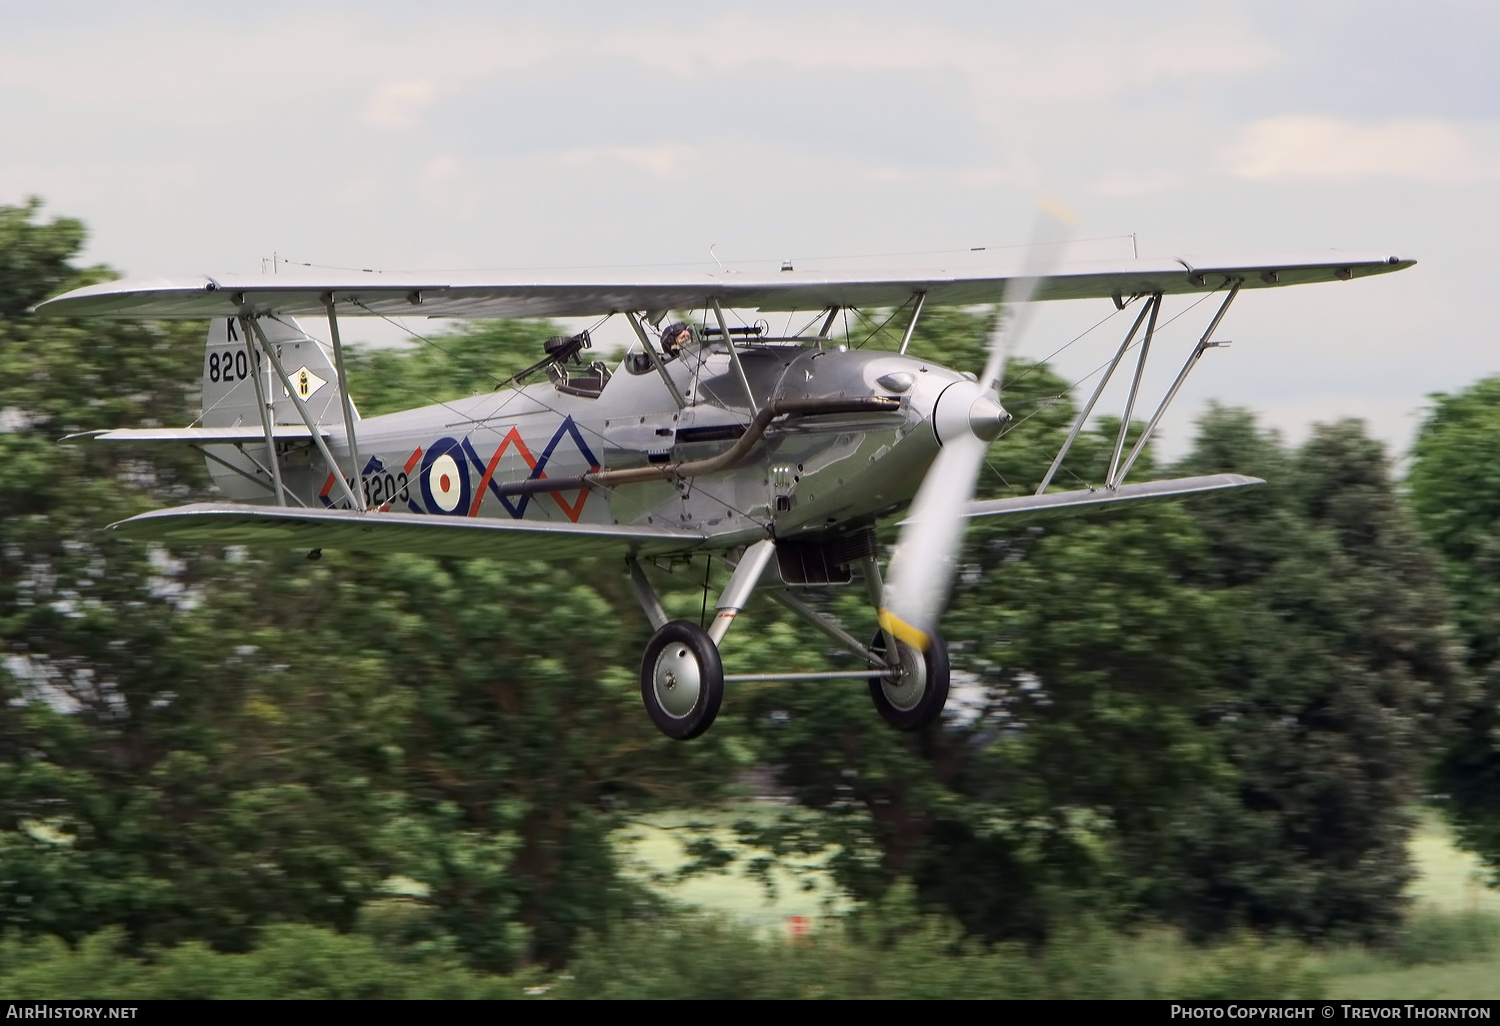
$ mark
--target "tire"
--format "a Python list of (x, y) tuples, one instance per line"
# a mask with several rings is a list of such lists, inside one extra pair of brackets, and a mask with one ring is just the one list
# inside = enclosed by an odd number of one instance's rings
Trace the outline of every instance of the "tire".
[[(902, 731), (918, 731), (939, 719), (948, 696), (950, 677), (950, 667), (946, 644), (940, 636), (933, 632), (929, 647), (925, 653), (900, 640), (896, 642), (907, 673), (899, 684), (894, 686), (890, 677), (869, 679), (869, 689), (872, 700), (883, 719), (892, 726)], [(878, 631), (870, 648), (878, 655), (885, 655), (885, 634)]]
[(658, 729), (671, 738), (684, 741), (699, 736), (712, 724), (719, 710), (723, 695), (723, 667), (717, 647), (705, 631), (691, 621), (679, 620), (667, 623), (653, 635), (646, 647), (641, 669), (641, 692), (648, 714)]

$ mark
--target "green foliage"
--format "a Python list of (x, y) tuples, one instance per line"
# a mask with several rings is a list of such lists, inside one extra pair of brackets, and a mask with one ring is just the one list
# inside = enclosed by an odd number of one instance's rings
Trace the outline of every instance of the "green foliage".
[(1139, 980), (1140, 996), (1161, 999), (1222, 1000), (1269, 1000), (1322, 997), (1327, 978), (1309, 958), (1309, 951), (1290, 942), (1269, 940), (1255, 933), (1238, 932), (1208, 948), (1192, 948), (1171, 934), (1159, 945), (1170, 954), (1160, 975)]
[(1305, 949), (1244, 936), (1211, 948), (1195, 948), (1164, 929), (1130, 937), (1087, 926), (1067, 930), (1042, 950), (1029, 951), (1015, 944), (986, 947), (965, 936), (955, 922), (917, 913), (909, 892), (896, 889), (888, 901), (797, 941), (755, 935), (730, 921), (689, 911), (662, 913), (584, 937), (575, 960), (558, 973), (479, 974), (443, 954), (416, 955), (363, 933), (347, 934), (294, 924), (266, 928), (251, 951), (224, 954), (195, 941), (133, 955), (120, 929), (91, 934), (72, 948), (51, 937), (0, 941), (0, 989), (15, 999), (495, 999), (537, 997), (553, 999), (753, 999), (1282, 998), (1319, 996), (1324, 982)]
[(1230, 460), (1254, 474), (1264, 467), (1269, 486), (1198, 507), (1197, 519), (1208, 543), (1208, 557), (1190, 580), (1214, 591), (1233, 627), (1218, 636), (1213, 701), (1202, 709), (1234, 774), (1235, 786), (1206, 797), (1196, 816), (1176, 829), (1173, 859), (1192, 874), (1157, 872), (1178, 890), (1163, 911), (1197, 931), (1219, 929), (1234, 919), (1261, 927), (1281, 925), (1316, 938), (1347, 932), (1375, 938), (1395, 928), (1409, 871), (1406, 844), (1432, 738), (1446, 728), (1464, 692), (1459, 653), (1453, 644), (1440, 577), (1396, 495), (1382, 450), (1357, 421), (1319, 427), (1298, 452), (1286, 453), (1238, 411), (1214, 411), (1203, 421), (1199, 447), (1181, 469), (1198, 473), (1227, 470)]
[(401, 960), (366, 936), (348, 936), (310, 926), (282, 925), (265, 929), (254, 950), (241, 954), (220, 953), (196, 941), (150, 952), (144, 957), (132, 955), (121, 930), (112, 929), (88, 936), (71, 949), (53, 937), (24, 941), (11, 936), (0, 945), (0, 988), (17, 1000), (68, 999), (154, 1000), (167, 999), (489, 999), (521, 997), (526, 980), (477, 974), (448, 959)]
[(1496, 476), (1493, 454), (1500, 443), (1500, 378), (1490, 377), (1457, 394), (1433, 396), (1434, 407), (1418, 433), (1409, 480), (1410, 501), (1424, 530), (1440, 554), (1478, 688), (1462, 713), (1461, 728), (1437, 764), (1437, 787), (1452, 798), (1448, 806), (1462, 840), (1496, 870), (1500, 870), (1500, 641), (1500, 477)]
[(952, 920), (920, 912), (910, 887), (897, 886), (881, 901), (862, 908), (842, 922), (797, 939), (755, 937), (725, 920), (687, 913), (621, 926), (605, 937), (590, 937), (550, 993), (562, 998), (655, 999), (943, 999), (1278, 998), (1319, 996), (1324, 982), (1303, 948), (1242, 935), (1223, 945), (1197, 949), (1167, 930), (1148, 931), (1136, 937), (1114, 933), (1087, 922), (1062, 930), (1045, 945), (1032, 950), (1015, 943), (983, 946)]
[(1434, 406), (1418, 433), (1408, 480), (1411, 505), (1426, 533), (1444, 557), (1454, 594), (1477, 665), (1485, 665), (1497, 656), (1496, 639), (1500, 632), (1500, 546), (1496, 540), (1495, 524), (1500, 520), (1500, 479), (1493, 457), (1496, 440), (1500, 438), (1500, 379), (1492, 376), (1455, 395), (1434, 395)]
[(108, 273), (99, 267), (80, 272), (69, 263), (81, 247), (86, 235), (82, 222), (71, 218), (56, 218), (48, 225), (33, 222), (42, 205), (40, 198), (30, 197), (22, 207), (0, 206), (0, 321), (23, 316), (31, 306), (62, 291), (106, 278)]
[(547, 321), (469, 322), (434, 339), (431, 345), (420, 343), (397, 348), (356, 350), (347, 363), (351, 391), (363, 416), (379, 415), (461, 398), (492, 389), (543, 356), (542, 343), (561, 329)]
[(1500, 951), (1500, 917), (1488, 912), (1424, 909), (1406, 918), (1390, 946), (1390, 957), (1403, 966), (1452, 963)]

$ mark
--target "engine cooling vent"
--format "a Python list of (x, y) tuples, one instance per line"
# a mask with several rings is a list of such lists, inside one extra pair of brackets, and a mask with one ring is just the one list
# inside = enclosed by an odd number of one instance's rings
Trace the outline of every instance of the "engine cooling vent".
[(834, 562), (848, 566), (860, 562), (876, 555), (876, 538), (874, 528), (866, 527), (839, 536), (832, 540), (829, 547), (833, 550)]
[(783, 581), (790, 585), (821, 585), (850, 583), (852, 576), (850, 566), (874, 555), (876, 550), (875, 532), (870, 527), (818, 541), (780, 541), (777, 545), (778, 563)]
[(852, 577), (848, 567), (835, 562), (832, 546), (824, 542), (778, 541), (777, 546), (778, 565), (782, 579), (787, 585), (821, 585), (849, 583)]

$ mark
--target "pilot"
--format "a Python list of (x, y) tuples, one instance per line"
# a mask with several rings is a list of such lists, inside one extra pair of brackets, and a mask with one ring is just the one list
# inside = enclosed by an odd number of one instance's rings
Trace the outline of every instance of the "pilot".
[(691, 328), (685, 322), (673, 322), (663, 330), (660, 337), (662, 349), (666, 359), (670, 360), (678, 356), (683, 348), (690, 344), (693, 339)]

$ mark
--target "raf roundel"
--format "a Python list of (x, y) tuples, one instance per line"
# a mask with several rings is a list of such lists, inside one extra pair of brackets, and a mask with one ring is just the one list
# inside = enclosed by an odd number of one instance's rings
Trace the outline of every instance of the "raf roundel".
[(436, 505), (445, 512), (452, 512), (459, 504), (461, 497), (458, 468), (451, 456), (445, 454), (433, 461), (433, 465), (429, 472), (429, 480)]
[(423, 458), (421, 474), (421, 492), (428, 511), (432, 513), (462, 516), (467, 514), (470, 503), (470, 485), (459, 442), (451, 438), (443, 438), (433, 444)]

